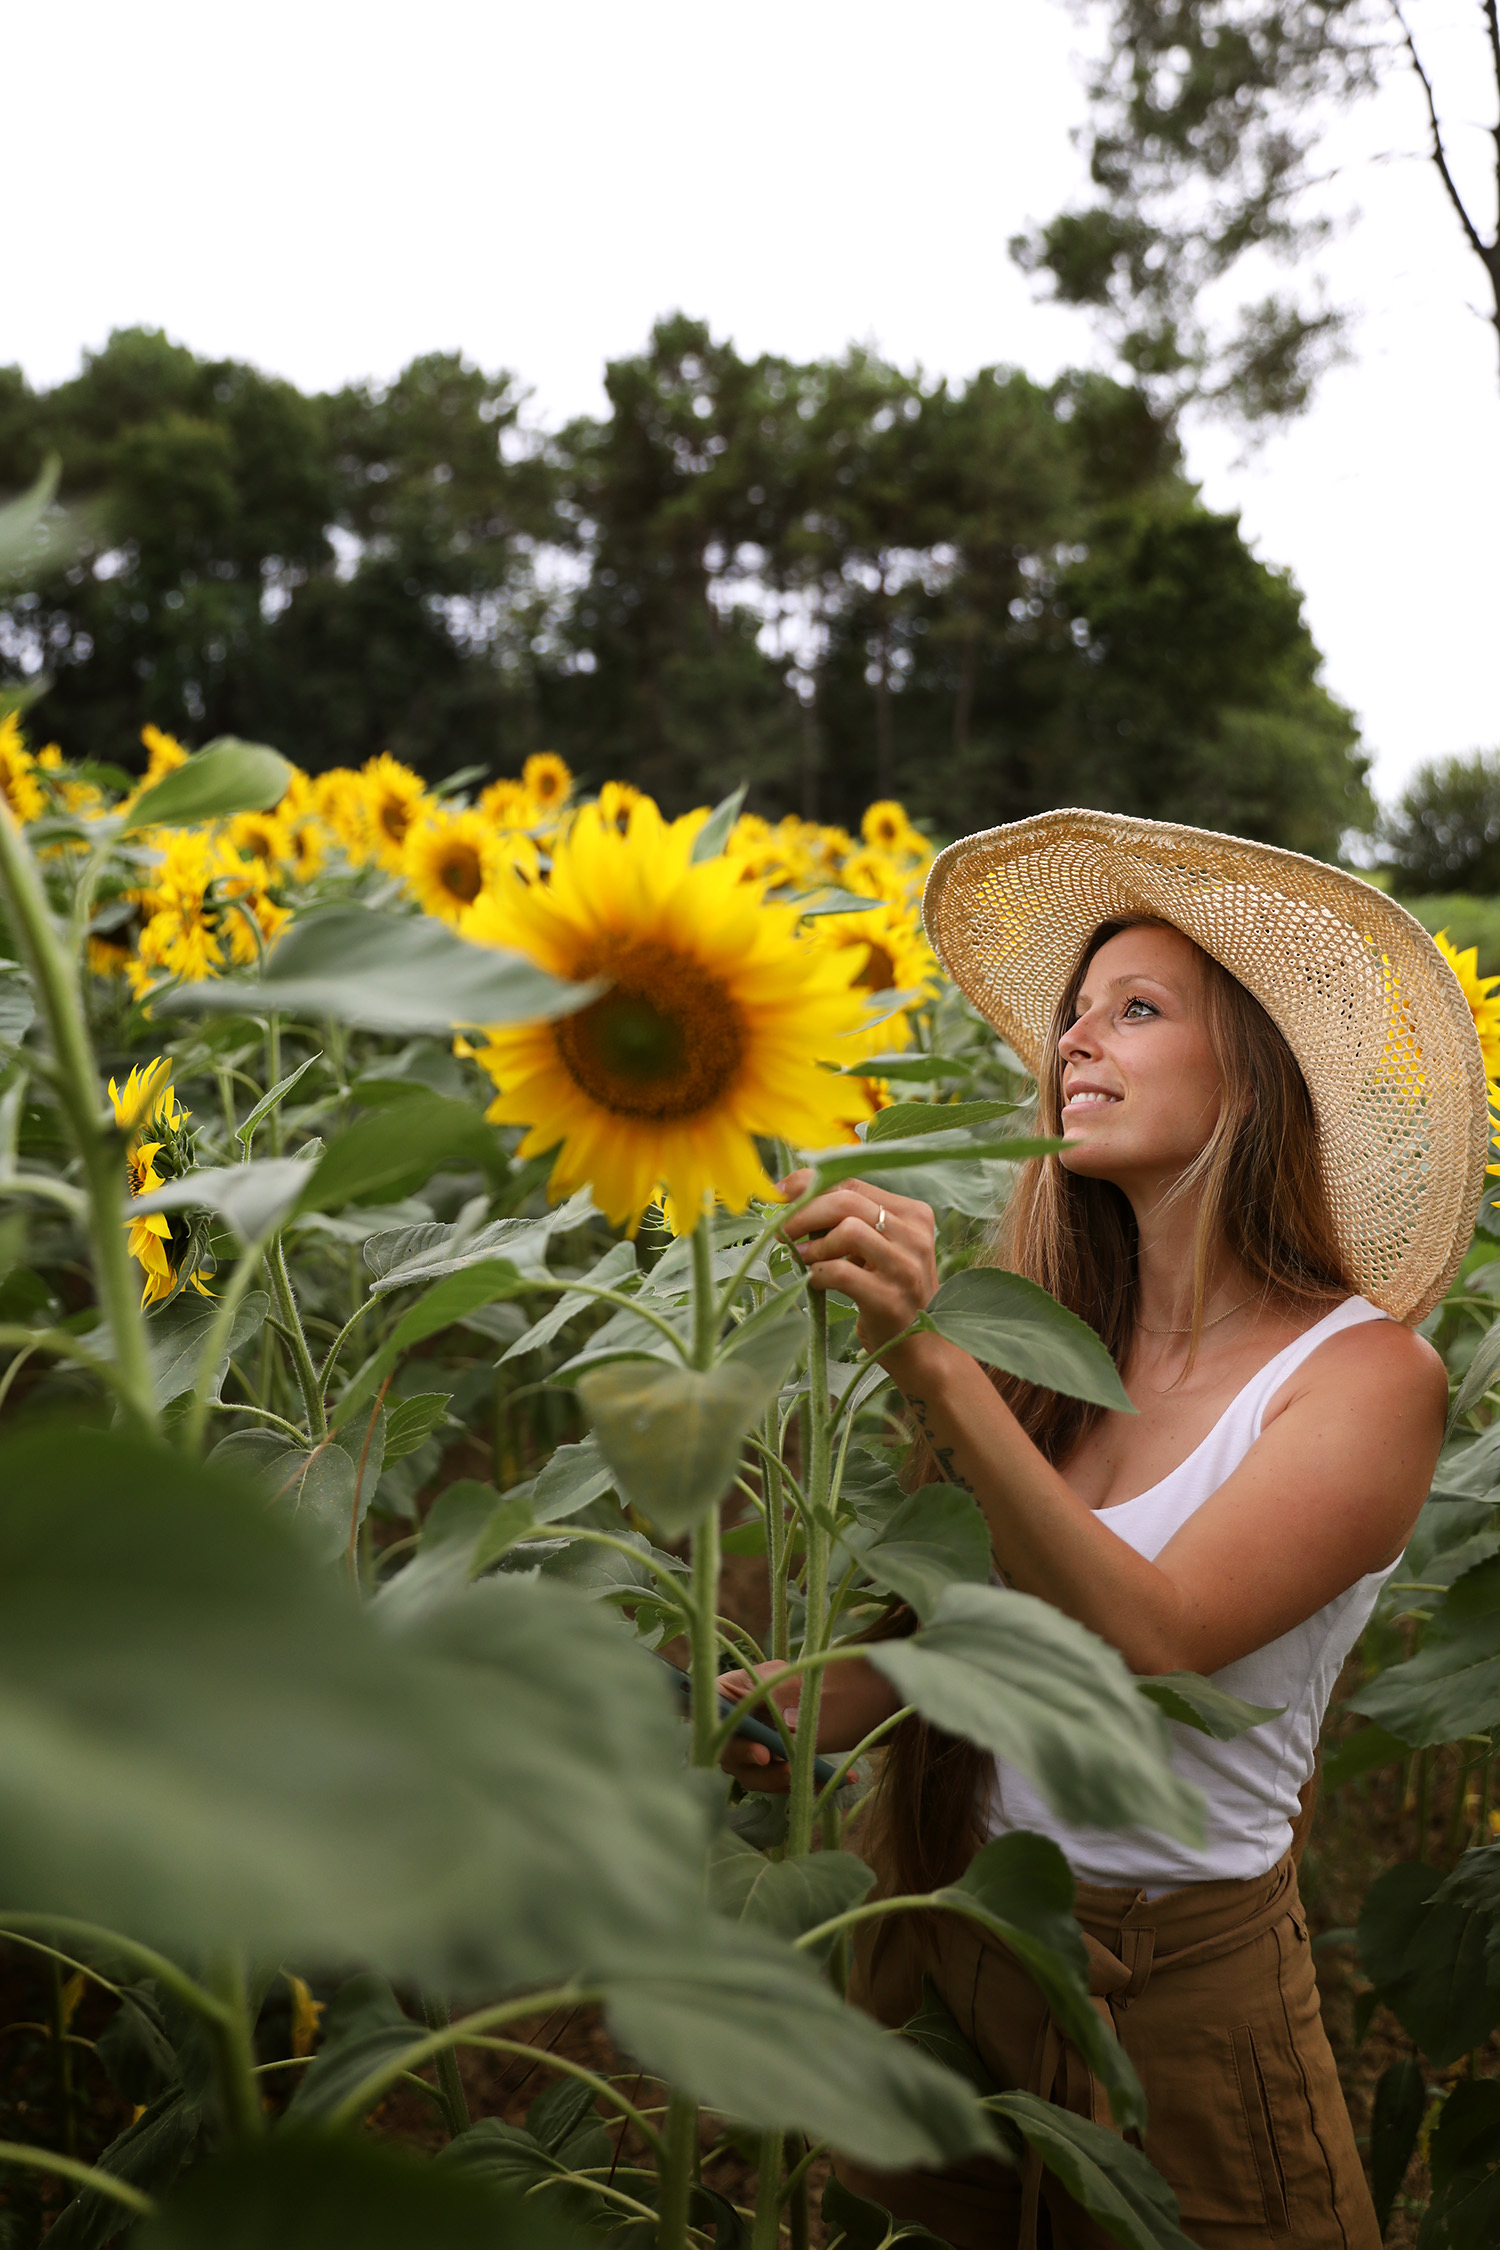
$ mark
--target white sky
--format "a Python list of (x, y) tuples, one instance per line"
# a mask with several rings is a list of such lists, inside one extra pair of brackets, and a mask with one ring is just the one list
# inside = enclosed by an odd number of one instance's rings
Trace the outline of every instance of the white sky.
[[(310, 388), (391, 373), (419, 351), (454, 348), (525, 377), (542, 420), (600, 407), (603, 360), (639, 348), (655, 315), (682, 306), (753, 351), (819, 356), (867, 339), (898, 361), (957, 376), (1004, 359), (1041, 376), (1099, 354), (1083, 318), (1038, 306), (1004, 252), (1010, 233), (1060, 207), (1082, 176), (1068, 133), (1083, 114), (1072, 21), (1058, 0), (761, 0), (754, 8), (715, 0), (431, 0), (419, 11), (384, 0), (74, 1), (67, 9), (10, 10), (6, 29), (8, 230), (0, 350), (40, 385), (62, 378), (118, 324), (153, 323), (204, 354), (244, 357)], [(1226, 431), (1193, 431), (1189, 459), (1211, 505), (1240, 508), (1258, 554), (1290, 568), (1304, 591), (1331, 685), (1360, 715), (1385, 797), (1423, 757), (1500, 742), (1499, 383), (1494, 333), (1475, 317), (1483, 274), (1461, 243), (1428, 165), (1365, 163), (1372, 150), (1422, 147), (1422, 112), (1403, 83), (1337, 137), (1363, 217), (1328, 258), (1335, 293), (1363, 307), (1355, 364), (1329, 378), (1311, 417), (1246, 463)], [(1483, 226), (1493, 223), (1480, 172), (1487, 104), (1471, 0), (1413, 0), (1451, 86)]]

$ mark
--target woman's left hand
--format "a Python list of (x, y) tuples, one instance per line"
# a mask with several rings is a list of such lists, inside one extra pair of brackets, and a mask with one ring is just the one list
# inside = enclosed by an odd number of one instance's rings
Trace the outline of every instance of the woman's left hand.
[[(927, 1306), (938, 1287), (934, 1215), (928, 1204), (852, 1179), (820, 1195), (786, 1222), (783, 1231), (807, 1266), (811, 1286), (836, 1289), (851, 1298), (859, 1310), (858, 1338), (866, 1352), (878, 1352), (903, 1333)], [(813, 1176), (805, 1170), (792, 1173), (779, 1184), (789, 1202), (806, 1192)]]

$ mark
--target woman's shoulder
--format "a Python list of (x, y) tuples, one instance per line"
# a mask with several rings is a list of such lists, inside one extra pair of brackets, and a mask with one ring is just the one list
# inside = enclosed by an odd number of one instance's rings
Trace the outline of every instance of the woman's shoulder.
[(1379, 1315), (1349, 1319), (1318, 1340), (1271, 1401), (1268, 1420), (1297, 1398), (1335, 1390), (1343, 1401), (1358, 1397), (1378, 1420), (1426, 1412), (1442, 1421), (1448, 1406), (1448, 1377), (1443, 1361), (1429, 1341), (1401, 1321)]

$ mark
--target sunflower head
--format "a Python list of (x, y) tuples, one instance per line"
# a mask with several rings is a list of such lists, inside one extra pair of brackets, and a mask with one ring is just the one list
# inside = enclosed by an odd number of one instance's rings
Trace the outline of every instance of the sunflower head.
[(610, 1219), (633, 1228), (663, 1188), (689, 1225), (711, 1195), (733, 1210), (772, 1190), (755, 1144), (759, 1135), (815, 1146), (846, 1137), (868, 1107), (856, 1084), (821, 1067), (822, 1059), (842, 1058), (863, 1014), (851, 984), (857, 962), (815, 948), (800, 935), (795, 910), (767, 905), (726, 857), (692, 862), (693, 822), (665, 823), (649, 798), (635, 803), (624, 834), (599, 804), (583, 808), (557, 848), (548, 879), (513, 886), (468, 925), (466, 935), (513, 946), (558, 976), (608, 979), (608, 990), (582, 1010), (549, 1023), (496, 1030), (474, 1052), (499, 1089), (491, 1120), (527, 1125), (522, 1154), (558, 1150), (550, 1187), (558, 1195), (587, 1184)]
[(533, 804), (544, 816), (555, 813), (565, 805), (573, 790), (573, 775), (564, 760), (553, 752), (542, 752), (528, 757), (523, 767), (521, 786)]
[(528, 840), (501, 835), (481, 811), (432, 808), (408, 829), (402, 868), (409, 890), (426, 913), (458, 925), (487, 890), (492, 889), (514, 857), (514, 846)]
[(1452, 945), (1445, 930), (1436, 933), (1435, 942), (1457, 978), (1474, 1019), (1488, 1080), (1500, 1075), (1500, 977), (1483, 978), (1477, 972), (1477, 946), (1459, 951)]
[(866, 808), (861, 820), (861, 832), (864, 842), (874, 849), (894, 854), (923, 853), (927, 847), (903, 806), (896, 800), (877, 800)]
[(0, 720), (0, 796), (18, 824), (23, 825), (40, 817), (47, 807), (46, 792), (37, 778), (35, 762), (25, 748), (18, 715), (12, 712)]
[(151, 724), (142, 727), (140, 739), (148, 754), (148, 763), (144, 786), (151, 786), (188, 761), (190, 753), (176, 738)]
[(368, 761), (362, 770), (365, 819), (371, 854), (380, 865), (395, 873), (401, 873), (406, 833), (424, 804), (424, 791), (419, 775), (390, 756), (383, 754)]
[(269, 882), (294, 857), (291, 835), (279, 812), (257, 812), (237, 815), (226, 824), (225, 841), (245, 860), (253, 864), (262, 883)]
[(522, 782), (503, 778), (489, 784), (479, 797), (477, 810), (495, 827), (504, 830), (523, 830), (533, 825), (536, 818), (536, 806)]
[[(117, 1128), (140, 1138), (159, 1123), (173, 1133), (180, 1128), (182, 1119), (189, 1114), (180, 1107), (172, 1081), (172, 1057), (159, 1056), (147, 1064), (131, 1068), (122, 1090), (112, 1077), (107, 1088)], [(153, 1154), (163, 1144), (158, 1137)], [(132, 1193), (145, 1192), (136, 1186)]]
[(632, 784), (620, 782), (606, 782), (601, 789), (598, 801), (598, 815), (601, 821), (614, 828), (622, 835), (628, 833), (635, 808), (646, 801), (641, 791)]

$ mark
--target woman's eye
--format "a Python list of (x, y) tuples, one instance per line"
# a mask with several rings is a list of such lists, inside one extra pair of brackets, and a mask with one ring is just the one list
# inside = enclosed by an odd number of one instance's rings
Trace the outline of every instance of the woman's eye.
[(1147, 1017), (1152, 1016), (1157, 1012), (1149, 1002), (1141, 998), (1131, 998), (1125, 1005), (1122, 1011), (1122, 1016), (1126, 1019), (1131, 1019), (1138, 1010)]

